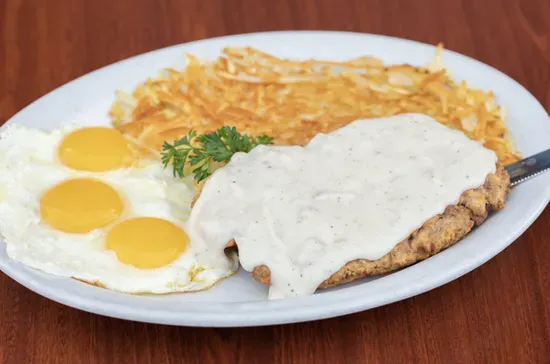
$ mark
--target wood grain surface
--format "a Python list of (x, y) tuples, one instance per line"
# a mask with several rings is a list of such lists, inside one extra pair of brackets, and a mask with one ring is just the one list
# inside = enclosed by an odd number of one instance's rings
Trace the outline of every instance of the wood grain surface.
[[(60, 305), (31, 292), (0, 272), (0, 363), (361, 363), (550, 363), (550, 210), (546, 210), (528, 231), (505, 251), (475, 271), (443, 287), (410, 299), (366, 312), (316, 322), (270, 327), (234, 329), (209, 329), (174, 327), (136, 323), (97, 316)], [(385, 34), (434, 44), (442, 40), (447, 47), (498, 68), (522, 84), (549, 110), (550, 100), (550, 1), (546, 0), (422, 0), (316, 0), (95, 0), (0, 0), (0, 122), (4, 122), (35, 99), (77, 77), (118, 60), (177, 43), (236, 33), (296, 29), (342, 30)]]

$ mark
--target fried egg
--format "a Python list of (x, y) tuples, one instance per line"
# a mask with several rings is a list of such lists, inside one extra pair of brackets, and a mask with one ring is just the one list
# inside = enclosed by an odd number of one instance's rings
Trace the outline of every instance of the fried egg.
[(193, 196), (192, 181), (175, 178), (169, 169), (165, 169), (157, 158), (144, 157), (141, 151), (114, 129), (99, 127), (80, 128), (69, 126), (48, 132), (11, 124), (0, 134), (0, 231), (6, 244), (6, 250), (9, 257), (26, 265), (54, 275), (70, 277), (111, 289), (131, 293), (165, 293), (204, 290), (235, 272), (238, 264), (229, 269), (203, 266), (196, 262), (184, 226), (190, 211), (190, 202)]

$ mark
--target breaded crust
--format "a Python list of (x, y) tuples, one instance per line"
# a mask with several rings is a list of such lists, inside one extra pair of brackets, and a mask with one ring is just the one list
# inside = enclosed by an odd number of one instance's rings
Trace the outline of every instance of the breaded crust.
[[(484, 222), (490, 212), (502, 209), (509, 191), (509, 175), (499, 163), (494, 174), (488, 175), (483, 185), (477, 188), (466, 191), (462, 194), (457, 205), (448, 206), (443, 213), (435, 216), (426, 222), (408, 237), (396, 245), (388, 254), (377, 260), (358, 259), (349, 262), (321, 284), (318, 288), (325, 288), (349, 282), (367, 276), (383, 274), (403, 268), (425, 259), (447, 248), (460, 240), (476, 226)], [(269, 267), (263, 265), (255, 268), (251, 274), (255, 280), (267, 285), (271, 284)], [(204, 183), (200, 183), (197, 187), (193, 204), (200, 194)], [(234, 239), (227, 246), (235, 245)]]

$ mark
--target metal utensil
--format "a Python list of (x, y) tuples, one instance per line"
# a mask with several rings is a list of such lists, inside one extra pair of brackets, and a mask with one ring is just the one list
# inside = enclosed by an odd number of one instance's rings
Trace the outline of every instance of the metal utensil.
[(510, 174), (510, 185), (514, 186), (518, 184), (550, 170), (550, 148), (544, 151), (519, 161), (510, 165), (505, 166), (506, 171)]

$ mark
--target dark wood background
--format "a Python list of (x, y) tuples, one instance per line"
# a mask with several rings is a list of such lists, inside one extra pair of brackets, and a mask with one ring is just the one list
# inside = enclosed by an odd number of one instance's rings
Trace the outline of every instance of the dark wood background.
[[(366, 312), (317, 322), (271, 327), (232, 329), (209, 329), (174, 327), (135, 323), (88, 314), (50, 301), (26, 289), (0, 273), (0, 363), (154, 363), (255, 363), (356, 363), (550, 363), (550, 211), (546, 210), (533, 226), (510, 247), (482, 267), (450, 284), (414, 298)], [(0, 123), (5, 121), (36, 98), (83, 74), (121, 59), (169, 45), (221, 35), (272, 30), (303, 29), (343, 30), (386, 34), (434, 44), (442, 40), (446, 47), (478, 59), (503, 71), (524, 85), (549, 110), (550, 104), (550, 1), (546, 0), (400, 0), (318, 0), (157, 0), (0, 0)]]

